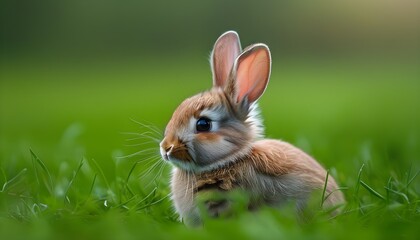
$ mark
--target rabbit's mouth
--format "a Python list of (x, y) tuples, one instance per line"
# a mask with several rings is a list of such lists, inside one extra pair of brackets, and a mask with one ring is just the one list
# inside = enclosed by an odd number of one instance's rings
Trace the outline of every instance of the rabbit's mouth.
[(174, 148), (169, 152), (166, 153), (168, 160), (176, 160), (184, 162), (193, 162), (193, 160), (186, 147), (182, 146)]
[(189, 153), (188, 148), (184, 145), (176, 145), (172, 144), (168, 146), (163, 146), (163, 144), (161, 144), (160, 151), (162, 158), (167, 161), (174, 162), (193, 162), (193, 159)]

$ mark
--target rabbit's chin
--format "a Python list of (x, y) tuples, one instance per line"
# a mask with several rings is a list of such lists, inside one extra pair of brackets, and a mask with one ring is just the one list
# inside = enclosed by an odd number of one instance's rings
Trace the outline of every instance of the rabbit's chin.
[(169, 162), (175, 167), (181, 169), (188, 172), (196, 172), (198, 170), (196, 165), (191, 163), (182, 161), (177, 159), (171, 159), (170, 157)]
[(177, 159), (173, 157), (169, 156), (168, 161), (175, 167), (182, 170), (193, 173), (198, 174), (209, 172), (222, 168), (248, 156), (250, 153), (252, 148), (251, 146), (247, 146), (235, 152), (226, 157), (209, 163), (201, 164), (198, 160), (192, 161), (186, 161)]
[(169, 162), (175, 167), (185, 171), (194, 173), (198, 174), (215, 170), (224, 166), (230, 163), (231, 162), (235, 161), (235, 159), (230, 160), (226, 159), (202, 166), (197, 164), (193, 162), (187, 162), (180, 160), (172, 158), (169, 158)]

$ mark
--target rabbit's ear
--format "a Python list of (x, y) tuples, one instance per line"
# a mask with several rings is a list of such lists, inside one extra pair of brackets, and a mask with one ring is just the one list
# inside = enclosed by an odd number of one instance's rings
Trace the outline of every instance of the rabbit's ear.
[(241, 52), (241, 47), (239, 38), (238, 34), (234, 31), (228, 31), (220, 36), (217, 40), (214, 46), (211, 56), (211, 66), (213, 78), (213, 86), (218, 87), (224, 87), (227, 80), (231, 71), (236, 58), (238, 57)]
[(226, 90), (238, 103), (243, 101), (246, 97), (247, 103), (252, 103), (258, 100), (265, 90), (269, 81), (271, 66), (271, 56), (268, 47), (264, 44), (255, 44), (246, 48), (242, 54), (236, 59), (232, 72), (232, 76)]

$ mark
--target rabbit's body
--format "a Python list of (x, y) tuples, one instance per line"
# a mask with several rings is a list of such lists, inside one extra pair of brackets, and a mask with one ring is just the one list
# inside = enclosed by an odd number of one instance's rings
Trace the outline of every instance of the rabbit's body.
[[(227, 32), (217, 40), (212, 53), (211, 61), (213, 76), (213, 88), (185, 100), (175, 111), (165, 130), (165, 137), (160, 144), (161, 156), (173, 164), (174, 168), (171, 185), (173, 202), (176, 210), (187, 223), (193, 224), (200, 221), (196, 198), (198, 192), (209, 187), (227, 191), (238, 188), (248, 193), (251, 199), (250, 209), (258, 208), (261, 203), (276, 206), (285, 201), (292, 200), (296, 201), (298, 210), (302, 209), (311, 192), (323, 189), (326, 176), (326, 172), (319, 163), (299, 149), (285, 142), (275, 140), (263, 139), (263, 125), (258, 111), (257, 101), (264, 91), (268, 83), (271, 67), (271, 57), (267, 46), (263, 44), (251, 45), (242, 52), (238, 35), (234, 32)], [(333, 178), (329, 177), (326, 191), (327, 197), (325, 206), (332, 206), (343, 203), (344, 199)], [(210, 215), (218, 216), (218, 212), (227, 207), (223, 204), (214, 203), (208, 206)]]
[[(302, 210), (306, 201), (314, 190), (323, 190), (326, 176), (326, 172), (315, 160), (305, 153), (287, 142), (266, 139), (255, 142), (249, 152), (244, 153), (243, 157), (238, 159), (230, 164), (212, 171), (200, 173), (199, 174), (176, 168), (173, 173), (172, 180), (172, 191), (174, 204), (177, 211), (183, 218), (193, 222), (199, 221), (199, 215), (195, 200), (195, 196), (203, 189), (209, 188), (223, 191), (227, 191), (238, 188), (250, 194), (252, 208), (258, 208), (259, 205), (264, 204), (272, 206), (279, 206), (284, 202), (291, 200), (296, 202), (298, 211)], [(324, 207), (333, 207), (335, 204), (345, 202), (341, 191), (336, 191), (338, 187), (331, 176), (329, 179), (326, 190), (326, 194), (331, 194), (325, 199)], [(218, 209), (207, 209), (210, 211), (218, 211)], [(210, 212), (210, 216), (218, 214)]]

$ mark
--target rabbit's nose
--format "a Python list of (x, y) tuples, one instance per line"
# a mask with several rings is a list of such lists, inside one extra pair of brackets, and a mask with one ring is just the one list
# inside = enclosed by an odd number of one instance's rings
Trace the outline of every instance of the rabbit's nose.
[(173, 149), (174, 145), (172, 143), (171, 145), (166, 147), (165, 150), (167, 153), (171, 151)]
[(160, 144), (160, 152), (163, 159), (168, 160), (169, 160), (169, 156), (168, 156), (172, 150), (174, 146), (174, 144), (169, 144), (165, 138)]

